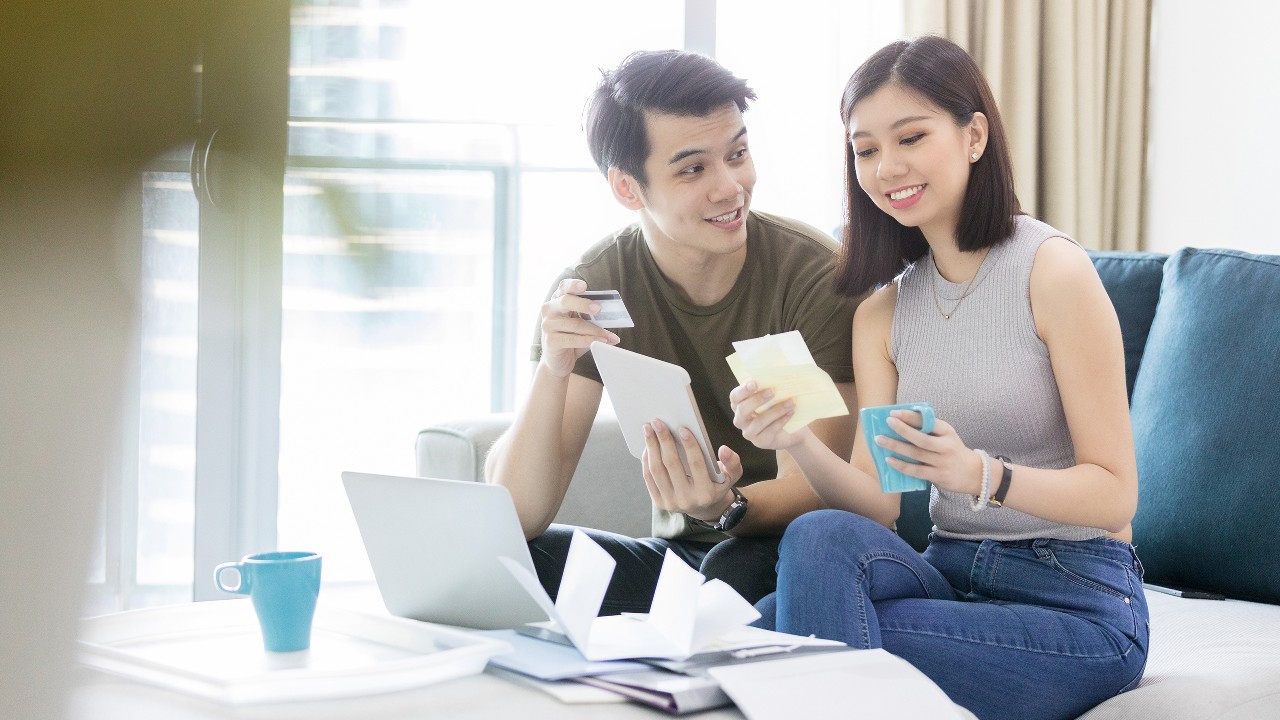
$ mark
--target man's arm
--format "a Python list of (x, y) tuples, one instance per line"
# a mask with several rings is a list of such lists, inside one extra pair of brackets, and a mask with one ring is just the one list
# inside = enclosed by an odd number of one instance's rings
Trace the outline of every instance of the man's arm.
[(600, 312), (599, 304), (575, 294), (587, 290), (587, 284), (582, 279), (570, 278), (562, 280), (550, 299), (541, 308), (542, 353), (534, 371), (534, 382), (529, 396), (512, 425), (495, 443), (486, 460), (485, 481), (506, 487), (511, 494), (526, 540), (541, 536), (558, 512), (589, 435), (603, 392), (602, 384), (571, 373), (576, 361), (596, 340), (617, 344), (618, 336), (583, 319), (580, 315)]
[(557, 377), (539, 362), (535, 370), (533, 387), (526, 403), (518, 413), (512, 425), (493, 445), (485, 464), (485, 481), (506, 487), (512, 496), (526, 539), (531, 540), (544, 532), (560, 508), (590, 433), (602, 395), (602, 385), (580, 376)]
[[(740, 489), (748, 501), (748, 512), (731, 534), (737, 536), (779, 536), (791, 520), (806, 512), (825, 507), (787, 451), (778, 451), (778, 478), (758, 482)], [(852, 452), (858, 407), (854, 383), (837, 383), (837, 387), (850, 411), (850, 415), (816, 420), (809, 425), (815, 436), (840, 457), (848, 460)]]

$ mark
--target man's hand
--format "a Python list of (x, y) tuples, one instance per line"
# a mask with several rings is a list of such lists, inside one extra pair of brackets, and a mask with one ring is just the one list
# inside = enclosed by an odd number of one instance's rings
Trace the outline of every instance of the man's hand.
[[(655, 506), (664, 510), (683, 513), (713, 523), (732, 502), (734, 497), (730, 489), (742, 476), (742, 468), (739, 456), (726, 446), (720, 446), (718, 453), (719, 472), (726, 478), (724, 483), (714, 482), (710, 469), (701, 461), (702, 452), (697, 439), (688, 428), (680, 428), (675, 436), (661, 420), (655, 420), (644, 426), (646, 448), (641, 460), (645, 482)], [(688, 469), (681, 461), (680, 446), (690, 460)]]
[(565, 378), (570, 374), (578, 358), (586, 352), (592, 342), (601, 341), (614, 345), (620, 341), (617, 335), (582, 318), (581, 314), (597, 314), (602, 309), (598, 303), (575, 294), (588, 290), (587, 283), (579, 278), (562, 280), (551, 298), (541, 306), (541, 336), (542, 352), (540, 362), (555, 376)]

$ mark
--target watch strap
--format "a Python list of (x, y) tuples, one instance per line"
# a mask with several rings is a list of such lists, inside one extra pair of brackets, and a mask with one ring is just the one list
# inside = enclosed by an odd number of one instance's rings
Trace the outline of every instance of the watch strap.
[(729, 487), (735, 498), (714, 524), (686, 514), (687, 519), (697, 526), (721, 532), (725, 532), (734, 528), (740, 521), (745, 512), (745, 507), (747, 503), (747, 499), (736, 486)]
[(1012, 462), (1006, 457), (1000, 455), (995, 458), (1001, 461), (1003, 468), (1001, 479), (996, 489), (989, 502), (993, 506), (1002, 506), (1008, 491), (1011, 484), (1012, 472)]

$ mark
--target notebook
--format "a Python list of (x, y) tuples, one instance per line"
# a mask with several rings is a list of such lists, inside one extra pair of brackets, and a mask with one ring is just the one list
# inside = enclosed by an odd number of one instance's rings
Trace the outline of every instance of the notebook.
[(548, 617), (497, 558), (506, 556), (532, 572), (536, 572), (509, 493), (503, 486), (473, 482), (348, 472), (342, 472), (343, 483), (386, 609), (395, 616), (475, 629), (510, 629)]

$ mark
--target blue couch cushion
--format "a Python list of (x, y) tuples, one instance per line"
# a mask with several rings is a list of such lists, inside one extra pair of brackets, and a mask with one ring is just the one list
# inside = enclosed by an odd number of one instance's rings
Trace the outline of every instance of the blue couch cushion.
[(1115, 307), (1121, 327), (1125, 358), (1127, 390), (1131, 397), (1159, 296), (1165, 262), (1168, 258), (1168, 254), (1146, 252), (1090, 251), (1088, 252)]
[(1218, 592), (1234, 598), (1280, 603), (1280, 566), (1272, 543), (1280, 523), (1280, 258), (1236, 251), (1184, 249), (1172, 255), (1165, 267), (1160, 297), (1131, 402), (1140, 484), (1139, 508), (1134, 523), (1134, 539), (1150, 582)]

